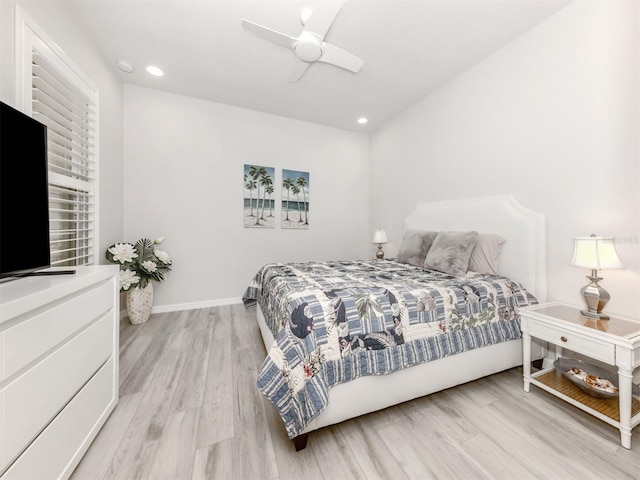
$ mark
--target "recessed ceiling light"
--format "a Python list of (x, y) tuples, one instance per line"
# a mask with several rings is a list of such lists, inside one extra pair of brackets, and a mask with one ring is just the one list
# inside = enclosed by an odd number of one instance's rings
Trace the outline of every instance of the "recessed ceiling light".
[(120, 59), (117, 60), (117, 65), (120, 70), (127, 73), (132, 73), (133, 71), (133, 66), (128, 61)]
[(151, 66), (146, 67), (146, 71), (152, 75), (160, 77), (164, 75), (164, 72), (159, 68), (155, 66), (149, 65)]
[(365, 117), (361, 117), (357, 119), (357, 123), (360, 124), (366, 124), (368, 121), (369, 120)]

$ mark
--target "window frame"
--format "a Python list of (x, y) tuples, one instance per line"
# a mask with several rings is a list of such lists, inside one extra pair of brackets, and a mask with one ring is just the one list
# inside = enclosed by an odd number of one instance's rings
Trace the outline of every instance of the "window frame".
[[(65, 242), (51, 235), (52, 267), (57, 263), (69, 266), (99, 264), (99, 248), (99, 97), (98, 88), (67, 55), (52, 38), (33, 21), (20, 6), (16, 4), (15, 15), (15, 98), (17, 107), (27, 114), (33, 116), (33, 103), (34, 99), (32, 78), (33, 72), (34, 48), (55, 70), (56, 74), (64, 78), (65, 82), (73, 86), (89, 103), (89, 111), (83, 119), (87, 121), (89, 136), (92, 140), (87, 158), (87, 167), (91, 172), (85, 181), (52, 171), (50, 157), (48, 170), (50, 197), (62, 187), (70, 190), (77, 189), (76, 200), (83, 198), (79, 205), (87, 208), (80, 213), (87, 220), (72, 220), (77, 226), (70, 242), (76, 245), (70, 249), (62, 247)], [(67, 251), (63, 260), (53, 260), (54, 255)], [(54, 208), (50, 205), (50, 222), (54, 221)], [(78, 226), (83, 221), (88, 224), (88, 228), (83, 229)], [(87, 237), (81, 236), (80, 231), (89, 232)], [(58, 199), (56, 203), (65, 203), (65, 200)], [(51, 143), (47, 152), (51, 155)], [(51, 233), (56, 230), (50, 226)], [(89, 252), (84, 254), (78, 254), (83, 251)]]

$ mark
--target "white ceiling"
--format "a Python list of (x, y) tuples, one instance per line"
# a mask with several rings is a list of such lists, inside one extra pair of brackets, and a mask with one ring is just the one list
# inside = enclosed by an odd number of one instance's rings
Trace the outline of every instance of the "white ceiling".
[[(298, 83), (286, 82), (294, 57), (293, 51), (259, 38), (241, 27), (241, 18), (247, 19), (292, 36), (301, 33), (300, 12), (305, 7), (313, 8), (318, 0), (142, 0), (80, 0), (58, 2), (77, 17), (97, 46), (124, 82), (344, 129), (366, 132), (372, 131), (436, 89), (567, 5), (572, 0), (347, 0), (324, 40), (364, 59), (364, 65), (358, 75), (320, 62), (313, 63)], [(134, 66), (134, 72), (128, 74), (116, 69), (116, 59), (125, 59)], [(151, 76), (144, 70), (149, 63), (161, 67), (166, 74), (160, 78)], [(363, 126), (355, 123), (361, 115), (369, 117), (369, 123)]]

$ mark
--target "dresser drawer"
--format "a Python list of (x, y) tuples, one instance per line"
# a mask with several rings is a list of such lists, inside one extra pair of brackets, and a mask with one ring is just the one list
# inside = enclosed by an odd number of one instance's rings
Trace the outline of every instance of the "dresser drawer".
[(65, 406), (101, 366), (113, 355), (114, 327), (113, 315), (105, 315), (79, 334), (21, 374), (0, 390), (0, 408), (2, 427), (0, 431), (0, 471), (13, 461), (20, 453)]
[(12, 465), (2, 478), (13, 479), (50, 479), (68, 477), (75, 465), (68, 459), (74, 459), (88, 436), (93, 437), (115, 405), (116, 400), (113, 386), (115, 363), (113, 357), (100, 369), (66, 407), (46, 428)]
[(604, 362), (613, 365), (615, 364), (615, 345), (589, 336), (573, 332), (557, 327), (542, 323), (532, 319), (528, 319), (528, 333), (532, 336), (549, 342), (559, 346)]
[(113, 282), (105, 282), (76, 296), (68, 297), (58, 304), (20, 322), (5, 330), (0, 332), (0, 383), (62, 342), (70, 336), (108, 311), (113, 305)]

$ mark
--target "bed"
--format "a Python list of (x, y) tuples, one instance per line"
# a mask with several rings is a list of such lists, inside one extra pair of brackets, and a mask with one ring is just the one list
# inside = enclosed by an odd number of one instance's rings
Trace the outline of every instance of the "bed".
[[(266, 264), (258, 271), (244, 293), (243, 300), (248, 309), (256, 305), (259, 327), (268, 353), (258, 378), (258, 387), (272, 402), (282, 418), (287, 434), (297, 450), (305, 448), (309, 432), (505, 370), (522, 364), (522, 341), (520, 337), (518, 308), (546, 301), (546, 245), (545, 216), (523, 206), (511, 194), (451, 201), (419, 204), (405, 220), (405, 230), (397, 259), (379, 260)], [(505, 239), (499, 249), (499, 261), (491, 266), (498, 271), (466, 271), (474, 262), (465, 264), (465, 273), (440, 267), (442, 248), (442, 239), (453, 234), (453, 240), (475, 238), (473, 251), (479, 244), (479, 236)], [(419, 232), (422, 245), (429, 242), (426, 260), (405, 259), (407, 240)], [(534, 358), (542, 358), (544, 353), (542, 345), (537, 345)]]

